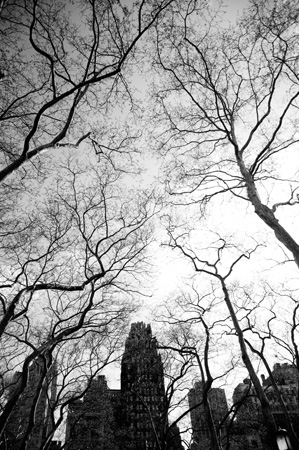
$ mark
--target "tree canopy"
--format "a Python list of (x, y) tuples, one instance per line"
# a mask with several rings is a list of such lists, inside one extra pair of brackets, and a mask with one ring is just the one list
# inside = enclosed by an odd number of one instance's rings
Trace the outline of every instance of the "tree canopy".
[[(1, 398), (0, 434), (4, 443), (10, 421), (28, 389), (33, 364), (41, 364), (43, 376), (39, 390), (56, 368), (59, 389), (53, 405), (54, 425), (39, 450), (46, 449), (65, 416), (68, 404), (77, 400), (98, 373), (120, 356), (123, 334), (133, 314), (141, 314), (139, 306), (146, 307), (157, 328), (158, 341), (168, 368), (167, 395), (169, 411), (177, 411), (174, 424), (186, 419), (188, 411), (183, 393), (196, 378), (202, 381), (203, 409), (209, 420), (213, 449), (229, 448), (229, 437), (225, 445), (213, 423), (209, 399), (211, 389), (247, 370), (260, 405), (265, 429), (264, 448), (275, 449), (275, 424), (273, 406), (259, 377), (260, 366), (268, 374), (281, 404), (291, 442), (296, 449), (299, 437), (270, 369), (275, 361), (288, 361), (299, 371), (298, 332), (298, 272), (299, 264), (298, 207), (299, 203), (298, 166), (299, 81), (298, 26), (299, 8), (294, 0), (263, 1), (250, 0), (238, 18), (231, 21), (231, 7), (220, 2), (160, 0), (77, 0), (66, 2), (39, 0), (1, 1), (0, 124), (0, 282)], [(163, 270), (164, 253), (183, 268), (188, 263), (187, 274), (161, 298), (155, 298), (157, 274)], [(27, 427), (17, 442), (25, 450), (35, 425), (35, 401), (32, 406)], [(232, 427), (241, 405), (235, 404), (223, 423), (230, 418)], [(155, 161), (151, 183), (145, 183), (145, 171)]]

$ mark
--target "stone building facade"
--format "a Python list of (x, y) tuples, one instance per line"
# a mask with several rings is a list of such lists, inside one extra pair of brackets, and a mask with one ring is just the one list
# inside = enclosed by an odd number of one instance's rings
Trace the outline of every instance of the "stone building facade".
[(163, 367), (161, 357), (158, 353), (155, 339), (152, 336), (151, 327), (142, 323), (134, 323), (132, 326), (125, 345), (125, 350), (122, 358), (121, 369), (121, 388), (125, 420), (128, 428), (126, 447), (135, 450), (143, 449), (151, 450), (158, 448), (157, 441), (161, 444), (164, 438), (164, 432), (167, 426), (167, 415), (165, 401), (164, 376)]
[[(260, 403), (256, 395), (255, 391), (249, 378), (246, 378), (235, 387), (233, 395), (233, 403), (236, 409), (236, 415), (231, 420), (229, 428), (224, 427), (220, 434), (220, 442), (222, 436), (222, 445), (225, 449), (228, 442), (230, 450), (264, 450), (268, 448), (266, 442), (266, 431), (264, 426)], [(276, 363), (274, 366), (272, 373), (290, 417), (295, 433), (299, 439), (299, 400), (298, 396), (299, 376), (298, 369), (288, 363), (280, 364)], [(198, 406), (190, 412), (193, 435), (193, 440), (192, 449), (197, 450), (202, 450), (210, 447), (211, 441), (211, 437), (205, 411), (202, 402), (202, 385), (195, 383), (194, 388), (190, 390), (189, 397), (189, 406), (191, 408), (198, 404)], [(266, 394), (270, 404), (277, 428), (286, 429), (286, 425), (285, 416), (282, 409), (281, 403), (277, 397), (270, 377), (266, 377), (262, 375), (262, 383)], [(224, 390), (211, 389), (208, 396), (216, 430), (219, 418), (228, 410)]]
[(76, 402), (70, 406), (68, 415), (66, 436), (67, 448), (74, 450), (118, 450), (182, 450), (178, 427), (169, 428), (165, 396), (163, 364), (157, 349), (157, 344), (150, 327), (142, 322), (133, 323), (125, 344), (125, 349), (121, 363), (121, 385), (120, 390), (110, 390), (107, 386), (105, 378), (101, 377), (93, 381), (82, 401)]
[(117, 450), (116, 426), (111, 398), (111, 394), (109, 390), (104, 376), (100, 376), (90, 382), (90, 386), (86, 392), (83, 400), (79, 400), (70, 404), (69, 409), (66, 430), (66, 435), (67, 449), (78, 450)]
[(236, 415), (234, 419), (229, 438), (230, 438), (231, 448), (233, 450), (237, 450), (256, 449), (261, 450), (263, 449), (262, 438), (264, 431), (262, 422), (262, 418), (259, 401), (255, 393), (255, 391), (249, 378), (246, 378), (235, 387), (233, 395), (233, 404), (237, 406)]
[[(209, 425), (206, 408), (203, 402), (203, 384), (201, 381), (197, 381), (189, 392), (188, 396), (193, 439), (192, 450), (205, 450), (208, 448), (211, 441), (211, 425)], [(215, 432), (220, 438), (220, 442), (225, 440), (226, 432), (226, 419), (228, 411), (227, 401), (224, 389), (218, 388), (211, 388), (208, 393), (208, 401)]]
[[(16, 403), (7, 425), (0, 445), (0, 449), (11, 450), (18, 450), (24, 442), (28, 440), (27, 446), (27, 450), (39, 450), (39, 449), (53, 429), (52, 416), (53, 405), (56, 395), (56, 378), (57, 376), (55, 362), (49, 369), (46, 355), (37, 359), (29, 366), (27, 386)], [(11, 398), (19, 387), (22, 380), (22, 373), (16, 372), (8, 390), (8, 398)]]
[[(299, 440), (299, 400), (298, 396), (299, 374), (297, 368), (287, 363), (280, 364), (276, 363), (273, 369), (272, 374), (276, 382), (277, 386), (290, 417), (294, 431)], [(271, 405), (276, 424), (281, 428), (285, 429), (286, 427), (285, 417), (283, 413), (282, 406), (274, 391), (270, 377), (267, 378), (262, 375), (263, 385), (268, 399)]]
[[(235, 388), (233, 399), (234, 403), (241, 402), (241, 404), (234, 424), (232, 436), (232, 450), (255, 449), (264, 450), (265, 446), (263, 439), (265, 435), (265, 430), (263, 424), (263, 420), (259, 401), (251, 384), (249, 378)], [(273, 366), (272, 374), (290, 417), (295, 433), (299, 439), (299, 417), (298, 390), (299, 374), (297, 368), (287, 363), (281, 364), (278, 363)], [(286, 429), (286, 421), (280, 400), (276, 395), (271, 379), (262, 375), (262, 382), (265, 392), (270, 404), (277, 428)]]

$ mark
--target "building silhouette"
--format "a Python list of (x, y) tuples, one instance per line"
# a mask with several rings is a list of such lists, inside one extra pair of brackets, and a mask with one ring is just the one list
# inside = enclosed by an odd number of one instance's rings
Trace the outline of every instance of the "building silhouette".
[[(294, 366), (287, 363), (280, 364), (276, 363), (274, 366), (272, 373), (283, 401), (289, 414), (294, 431), (299, 439), (299, 414), (298, 391), (299, 376), (298, 369)], [(263, 385), (268, 399), (270, 403), (277, 426), (284, 429), (286, 428), (286, 422), (281, 403), (277, 397), (274, 390), (270, 377), (266, 378), (263, 374), (262, 376)]]
[(124, 413), (128, 431), (127, 448), (138, 450), (142, 448), (152, 450), (158, 448), (158, 443), (163, 444), (164, 435), (167, 425), (167, 414), (165, 402), (165, 395), (163, 366), (160, 355), (158, 354), (156, 341), (152, 336), (151, 327), (142, 323), (133, 323), (128, 338), (127, 338), (121, 364), (121, 389), (123, 401)]
[(249, 378), (246, 378), (235, 387), (233, 395), (233, 404), (235, 405), (237, 413), (234, 419), (232, 428), (229, 436), (232, 450), (258, 449), (259, 450), (263, 449), (262, 439), (261, 438), (265, 431), (263, 428), (263, 421), (261, 412), (260, 403), (256, 395), (255, 391)]
[(79, 400), (74, 402), (69, 405), (69, 409), (66, 430), (66, 436), (67, 448), (74, 450), (98, 450), (102, 449), (115, 450), (117, 449), (116, 425), (114, 415), (111, 398), (111, 394), (109, 390), (104, 376), (99, 376), (91, 381), (90, 385), (85, 394), (83, 400)]
[[(67, 417), (65, 450), (183, 450), (178, 426), (169, 426), (167, 404), (165, 393), (163, 364), (150, 325), (139, 322), (133, 323), (125, 344), (125, 348), (121, 362), (121, 389), (109, 389), (105, 377), (101, 375), (91, 380), (80, 400), (70, 402)], [(211, 446), (213, 429), (223, 449), (229, 444), (229, 450), (265, 450), (267, 446), (265, 438), (266, 434), (260, 404), (250, 379), (246, 378), (234, 388), (233, 401), (236, 414), (228, 419), (228, 407), (224, 389), (216, 388), (210, 389), (207, 395), (208, 405), (203, 400), (203, 383), (198, 380), (188, 394), (193, 441), (191, 450), (206, 450)], [(51, 365), (51, 359), (44, 355), (33, 361), (29, 368), (26, 388), (17, 401), (5, 430), (0, 446), (0, 450), (17, 450), (26, 444), (28, 450), (39, 450), (54, 428), (54, 412), (57, 384), (57, 372), (55, 363)], [(288, 412), (294, 432), (299, 438), (299, 373), (296, 367), (287, 363), (281, 364), (276, 363), (269, 377), (262, 376), (262, 383), (273, 413), (277, 428), (287, 429), (282, 401)], [(7, 399), (12, 398), (22, 383), (22, 373), (16, 373), (7, 391)], [(60, 442), (53, 441), (49, 448), (54, 450), (60, 448)], [(278, 397), (275, 385), (280, 393)]]
[[(263, 424), (263, 418), (260, 403), (250, 379), (246, 378), (235, 387), (233, 394), (233, 403), (237, 414), (230, 418), (230, 425), (225, 423), (222, 430), (217, 429), (219, 422), (228, 410), (224, 389), (210, 389), (208, 396), (211, 411), (215, 428), (222, 441), (223, 449), (229, 441), (229, 450), (263, 450), (267, 449), (266, 436), (266, 430)], [(299, 438), (299, 405), (298, 392), (299, 374), (297, 368), (287, 363), (282, 364), (276, 363), (271, 372), (290, 417), (294, 432)], [(192, 450), (201, 450), (208, 449), (211, 444), (211, 433), (203, 403), (202, 383), (197, 381), (189, 393), (189, 403), (193, 439)], [(277, 428), (286, 429), (286, 422), (281, 403), (275, 392), (271, 378), (262, 375), (262, 382), (265, 392), (270, 404)]]
[[(57, 377), (56, 367), (55, 363), (49, 366), (50, 362), (46, 354), (35, 359), (29, 367), (27, 384), (25, 389), (17, 401), (5, 429), (0, 445), (0, 449), (11, 450), (18, 450), (25, 441), (28, 441), (27, 446), (27, 450), (38, 450), (44, 442), (53, 429), (53, 406), (56, 395)], [(22, 382), (22, 372), (16, 372), (8, 389), (8, 399), (12, 397)]]
[(141, 322), (131, 324), (131, 329), (125, 343), (125, 348), (121, 363), (121, 385), (120, 390), (109, 390), (104, 376), (93, 380), (83, 399), (70, 405), (67, 421), (66, 438), (66, 449), (79, 450), (107, 450), (123, 449), (128, 450), (182, 450), (179, 428), (174, 426), (169, 428), (164, 383), (164, 372), (160, 354), (158, 353), (156, 340), (152, 335), (151, 327)]
[[(224, 389), (218, 388), (211, 388), (208, 393), (208, 404), (205, 405), (203, 399), (203, 383), (200, 381), (196, 381), (193, 387), (189, 392), (188, 397), (192, 430), (192, 450), (204, 450), (208, 449), (211, 442), (211, 424), (214, 428), (215, 432), (219, 437), (219, 441), (224, 441), (226, 436), (226, 419), (228, 412), (228, 408), (227, 401)], [(211, 414), (212, 424), (209, 421), (207, 411), (208, 406)]]
[[(240, 406), (234, 424), (232, 436), (232, 450), (255, 449), (262, 450), (266, 447), (265, 440), (265, 429), (263, 425), (263, 421), (260, 403), (257, 397), (254, 389), (249, 379), (245, 379), (244, 382), (239, 384), (236, 388), (234, 392), (233, 400), (236, 405), (240, 401)], [(281, 396), (282, 400), (285, 405), (289, 415), (295, 433), (299, 438), (299, 421), (298, 390), (299, 374), (297, 368), (287, 363), (282, 364), (276, 363), (271, 372)], [(286, 422), (286, 418), (282, 408), (281, 401), (277, 396), (270, 376), (266, 378), (263, 374), (262, 377), (262, 383), (272, 411), (277, 428), (285, 429), (287, 427)]]

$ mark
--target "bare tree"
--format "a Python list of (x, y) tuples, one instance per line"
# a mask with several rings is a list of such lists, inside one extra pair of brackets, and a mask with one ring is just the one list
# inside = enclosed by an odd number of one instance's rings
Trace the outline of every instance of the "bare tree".
[[(0, 86), (2, 102), (0, 116), (2, 124), (0, 181), (38, 155), (47, 150), (53, 151), (55, 147), (76, 147), (88, 139), (97, 151), (109, 150), (124, 151), (123, 139), (107, 134), (107, 113), (119, 106), (127, 99), (132, 100), (126, 78), (125, 72), (131, 72), (138, 59), (138, 53), (142, 52), (142, 38), (173, 0), (167, 0), (159, 2), (143, 1), (124, 6), (120, 1), (77, 1), (63, 5), (53, 2), (33, 0), (29, 2), (20, 0), (16, 2), (8, 1), (1, 4), (1, 49), (2, 53)], [(100, 130), (106, 127), (106, 140), (101, 140), (105, 133)]]
[[(270, 386), (273, 393), (269, 392), (268, 397), (273, 396), (279, 404), (284, 417), (285, 426), (295, 445), (299, 445), (299, 441), (295, 434), (291, 416), (282, 394), (277, 383), (281, 384), (281, 380), (275, 378), (275, 373), (271, 371), (268, 361), (270, 361), (269, 346), (276, 357), (281, 353), (280, 358), (285, 361), (290, 361), (290, 365), (299, 379), (296, 354), (297, 348), (297, 325), (296, 321), (297, 307), (297, 302), (294, 297), (296, 294), (280, 287), (277, 293), (273, 286), (266, 285), (257, 306), (255, 314), (252, 307), (254, 303), (249, 293), (245, 292), (248, 302), (252, 306), (247, 309), (244, 315), (244, 323), (243, 332), (245, 337), (245, 341), (252, 353), (258, 355), (259, 359), (263, 364), (266, 370), (268, 377), (268, 383), (265, 388), (267, 390)], [(256, 314), (264, 316), (262, 321), (257, 319)], [(267, 310), (262, 313), (262, 307), (265, 302), (264, 310)], [(279, 317), (284, 316), (283, 323)], [(269, 299), (271, 297), (271, 302), (268, 307)], [(280, 301), (284, 298), (283, 302)]]
[(196, 2), (188, 2), (175, 23), (172, 18), (168, 28), (170, 37), (165, 43), (165, 36), (161, 29), (157, 29), (157, 62), (168, 76), (156, 95), (158, 102), (157, 112), (160, 125), (164, 114), (165, 126), (156, 133), (162, 150), (171, 153), (168, 189), (173, 196), (183, 194), (185, 198), (172, 199), (178, 203), (196, 203), (203, 209), (209, 202), (212, 209), (215, 196), (229, 194), (236, 207), (242, 207), (242, 199), (249, 211), (253, 211), (275, 235), (279, 243), (283, 245), (291, 259), (299, 266), (299, 248), (295, 237), (281, 219), (292, 209), (296, 213), (298, 206), (297, 191), (298, 187), (296, 157), (293, 166), (283, 167), (287, 158), (293, 158), (293, 152), (297, 143), (297, 119), (299, 88), (298, 79), (298, 56), (295, 49), (298, 37), (297, 28), (298, 7), (292, 2), (262, 2), (253, 1), (243, 20), (233, 28), (220, 27), (222, 16)]
[[(92, 381), (103, 368), (115, 360), (120, 344), (119, 336), (125, 316), (120, 313), (105, 323), (99, 324), (98, 331), (86, 330), (78, 335), (66, 340), (33, 361), (29, 368), (29, 375), (26, 387), (16, 403), (3, 434), (2, 443), (8, 449), (26, 449), (28, 445), (41, 450), (49, 448), (54, 434), (59, 432), (60, 438), (64, 442), (64, 433), (63, 426), (67, 409), (69, 405), (78, 400), (83, 396)], [(22, 371), (16, 372), (11, 382), (6, 388), (9, 400), (22, 381)]]
[[(204, 437), (198, 437), (199, 429), (195, 426), (197, 411), (205, 418), (204, 423), (205, 430), (209, 435), (207, 445), (216, 450), (222, 448), (224, 436), (222, 433), (225, 429), (229, 413), (225, 408), (224, 404), (217, 404), (218, 411), (215, 410), (215, 405), (211, 404), (210, 399), (214, 392), (215, 383), (226, 383), (229, 373), (236, 368), (238, 357), (229, 352), (227, 344), (228, 339), (227, 332), (230, 326), (230, 319), (227, 314), (221, 318), (217, 319), (222, 303), (221, 299), (214, 288), (210, 291), (203, 292), (198, 290), (194, 279), (190, 290), (185, 286), (175, 298), (171, 297), (166, 305), (160, 309), (157, 318), (158, 322), (162, 322), (164, 331), (161, 337), (161, 345), (169, 354), (169, 358), (177, 360), (179, 365), (184, 368), (187, 360), (190, 367), (181, 382), (181, 386), (173, 386), (175, 393), (174, 398), (183, 394), (183, 385), (187, 391), (185, 398), (190, 400), (186, 403), (172, 404), (175, 410), (177, 407), (178, 423), (189, 414), (194, 417), (193, 421), (194, 443), (196, 449), (196, 441)], [(195, 394), (191, 395), (190, 387), (195, 381), (197, 380)], [(169, 332), (164, 332), (167, 326)], [(179, 374), (179, 368), (174, 372)]]
[(267, 429), (267, 441), (264, 445), (269, 445), (269, 448), (275, 449), (277, 444), (275, 439), (276, 425), (269, 402), (254, 367), (247, 343), (245, 339), (242, 322), (238, 316), (232, 301), (230, 289), (228, 283), (228, 279), (231, 275), (237, 263), (244, 258), (249, 258), (254, 251), (248, 252), (247, 254), (241, 253), (239, 257), (233, 259), (225, 273), (220, 273), (226, 269), (221, 268), (221, 260), (228, 244), (222, 239), (219, 240), (218, 249), (216, 244), (214, 251), (214, 255), (210, 254), (208, 259), (202, 259), (196, 254), (192, 250), (189, 245), (184, 243), (181, 236), (176, 237), (171, 229), (169, 229), (169, 246), (180, 251), (191, 262), (196, 273), (203, 276), (207, 276), (213, 280), (217, 280), (218, 288), (222, 293), (224, 302), (227, 308), (232, 321), (233, 327), (237, 337), (242, 359), (248, 371), (257, 396), (260, 402), (264, 423)]
[[(266, 290), (268, 297), (272, 297), (271, 308), (269, 308), (270, 315), (264, 330), (265, 336), (262, 337), (266, 340), (272, 338), (275, 343), (275, 354), (276, 354), (288, 361), (295, 367), (299, 373), (298, 335), (298, 308), (297, 289), (288, 287), (284, 284), (283, 286), (273, 284), (266, 284)], [(249, 319), (248, 323), (257, 333), (261, 333), (261, 329), (256, 327), (256, 324), (251, 324)], [(283, 324), (280, 320), (282, 314), (284, 318)]]
[[(234, 27), (226, 27), (220, 10), (210, 9), (197, 2), (186, 2), (175, 20), (171, 16), (166, 33), (157, 28), (157, 69), (164, 77), (156, 91), (156, 114), (160, 125), (155, 134), (161, 151), (167, 157), (166, 174), (166, 183), (171, 205), (193, 205), (192, 213), (197, 210), (194, 220), (203, 217), (201, 232), (206, 227), (212, 229), (212, 219), (220, 228), (223, 217), (236, 214), (236, 222), (239, 212), (248, 218), (253, 211), (270, 232), (265, 239), (248, 228), (240, 237), (248, 243), (248, 233), (259, 243), (272, 242), (272, 234), (283, 250), (284, 262), (294, 261), (299, 267), (299, 248), (296, 239), (296, 230), (292, 226), (298, 204), (297, 192), (298, 186), (297, 174), (298, 168), (294, 152), (297, 141), (297, 116), (299, 91), (298, 78), (298, 55), (296, 51), (298, 36), (298, 7), (292, 2), (261, 3), (252, 1), (243, 19)], [(205, 252), (197, 251), (194, 241), (200, 242), (200, 237), (195, 235), (199, 229), (193, 221), (193, 238), (188, 233), (184, 234), (174, 220), (168, 228), (171, 247), (179, 249), (192, 263), (197, 272), (208, 274), (219, 283), (238, 338), (242, 356), (262, 406), (272, 448), (277, 447), (272, 437), (276, 428), (268, 401), (254, 370), (243, 331), (243, 324), (238, 317), (230, 297), (230, 290), (226, 282), (239, 257), (229, 263), (222, 258), (222, 251), (228, 244), (223, 240), (223, 246), (207, 242)], [(249, 257), (251, 252), (243, 251), (246, 246), (240, 245), (242, 258)], [(288, 156), (294, 162), (293, 166), (285, 163)], [(231, 245), (239, 246), (239, 235)], [(219, 254), (213, 258), (215, 247)], [(217, 214), (220, 204), (222, 216)], [(161, 126), (161, 115), (165, 119)]]
[[(34, 217), (30, 207), (13, 221), (9, 221), (7, 230), (3, 229), (1, 259), (7, 263), (1, 273), (1, 300), (2, 304), (1, 343), (6, 356), (6, 373), (17, 369), (22, 372), (17, 387), (3, 407), (0, 423), (3, 432), (12, 412), (27, 386), (30, 367), (37, 358), (55, 354), (64, 342), (72, 342), (76, 347), (78, 341), (92, 332), (106, 337), (104, 342), (109, 343), (109, 329), (121, 324), (136, 307), (133, 297), (140, 292), (139, 284), (148, 270), (146, 250), (152, 238), (151, 219), (155, 211), (155, 204), (150, 195), (141, 194), (134, 199), (134, 194), (124, 188), (120, 175), (107, 165), (99, 172), (97, 167), (83, 169), (83, 165), (70, 162), (60, 168), (57, 180), (51, 177), (52, 187), (47, 186), (47, 193), (36, 199)], [(36, 326), (42, 319), (43, 327)], [(18, 352), (12, 354), (14, 347)]]
[[(45, 389), (51, 390), (49, 383), (54, 366), (58, 369), (57, 393), (53, 396), (47, 393), (51, 425), (39, 446), (44, 449), (48, 447), (55, 431), (63, 421), (67, 405), (77, 397), (80, 383), (92, 377), (113, 359), (120, 345), (119, 336), (131, 312), (135, 310), (148, 268), (146, 250), (152, 239), (151, 219), (155, 213), (155, 200), (151, 193), (134, 193), (129, 187), (126, 177), (139, 131), (125, 123), (120, 126), (115, 116), (119, 110), (137, 110), (129, 80), (145, 51), (145, 35), (173, 1), (143, 1), (124, 6), (120, 1), (79, 1), (63, 3), (19, 0), (1, 2), (1, 48), (0, 87), (2, 102), (0, 113), (2, 129), (0, 147), (1, 212), (0, 227), (0, 307), (1, 375), (4, 380), (1, 386), (0, 436), (3, 444), (17, 410), (31, 386), (33, 369), (39, 362), (41, 372), (28, 413), (28, 419), (18, 439), (18, 448), (27, 448), (37, 426), (39, 401)], [(129, 165), (121, 155), (129, 155)]]

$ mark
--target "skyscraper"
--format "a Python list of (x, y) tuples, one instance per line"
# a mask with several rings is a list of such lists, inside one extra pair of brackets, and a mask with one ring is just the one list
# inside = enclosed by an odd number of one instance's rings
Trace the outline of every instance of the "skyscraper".
[(163, 366), (160, 355), (158, 354), (156, 340), (152, 336), (151, 327), (141, 322), (132, 324), (126, 343), (121, 366), (121, 388), (123, 399), (125, 418), (127, 424), (128, 430), (127, 448), (138, 450), (144, 449), (151, 450), (164, 446), (165, 434), (167, 423), (167, 414), (165, 402), (165, 396)]
[(141, 322), (133, 323), (125, 344), (125, 348), (121, 363), (121, 390), (109, 390), (103, 376), (92, 382), (82, 401), (76, 402), (70, 406), (67, 422), (67, 431), (66, 435), (67, 447), (73, 450), (100, 450), (104, 449), (141, 450), (182, 450), (181, 442), (178, 427), (168, 427), (168, 419), (164, 385), (164, 376), (163, 365), (160, 354), (158, 353), (156, 340), (152, 335), (151, 327)]

